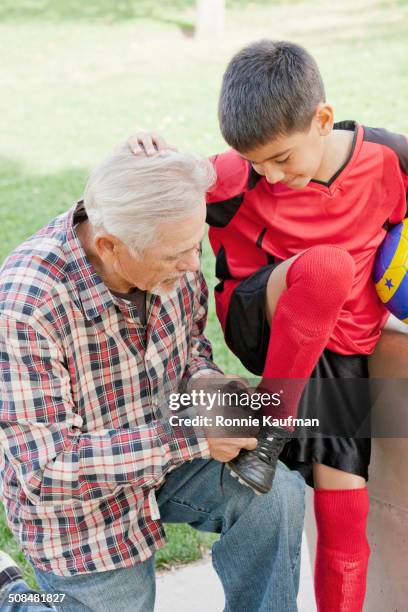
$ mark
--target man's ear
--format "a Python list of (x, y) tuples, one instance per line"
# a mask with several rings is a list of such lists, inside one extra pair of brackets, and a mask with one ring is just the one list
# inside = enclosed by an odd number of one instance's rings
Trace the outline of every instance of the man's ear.
[(119, 243), (118, 239), (114, 236), (110, 234), (104, 234), (96, 236), (95, 241), (95, 248), (99, 257), (104, 261), (115, 259), (119, 247)]
[(318, 128), (320, 136), (324, 136), (330, 133), (333, 128), (334, 122), (334, 112), (333, 108), (330, 104), (325, 102), (321, 102), (317, 107), (315, 112), (314, 119)]

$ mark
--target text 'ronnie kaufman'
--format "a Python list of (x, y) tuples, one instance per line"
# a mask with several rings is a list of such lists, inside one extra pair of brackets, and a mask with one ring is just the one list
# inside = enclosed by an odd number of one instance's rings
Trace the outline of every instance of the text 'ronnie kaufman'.
[(169, 420), (171, 426), (215, 427), (256, 427), (260, 426), (283, 427), (319, 427), (319, 419), (314, 418), (312, 419), (294, 418), (291, 416), (284, 418), (274, 418), (270, 416), (254, 417), (244, 417), (234, 418), (218, 415), (214, 417), (198, 415), (190, 418), (176, 415), (172, 415)]

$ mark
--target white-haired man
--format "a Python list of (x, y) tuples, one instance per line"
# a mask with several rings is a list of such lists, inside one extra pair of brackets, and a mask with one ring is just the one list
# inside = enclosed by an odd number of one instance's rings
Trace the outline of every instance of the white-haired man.
[[(151, 157), (133, 154), (126, 144), (101, 163), (90, 176), (82, 202), (52, 221), (10, 254), (0, 271), (0, 348), (1, 354), (0, 403), (1, 482), (8, 523), (34, 570), (40, 587), (55, 596), (53, 604), (64, 611), (95, 610), (154, 610), (154, 553), (164, 542), (163, 522), (188, 522), (198, 529), (222, 533), (213, 550), (213, 563), (224, 587), (227, 611), (295, 611), (299, 574), (299, 555), (303, 517), (303, 480), (280, 465), (272, 493), (259, 497), (226, 473), (222, 490), (219, 483), (222, 464), (237, 455), (241, 448), (254, 449), (256, 438), (207, 438), (183, 423), (171, 428), (163, 407), (163, 396), (187, 387), (197, 378), (222, 375), (212, 360), (211, 347), (204, 334), (207, 311), (207, 290), (200, 269), (200, 244), (204, 236), (205, 194), (214, 179), (212, 167), (207, 161), (171, 150)], [(0, 572), (0, 604), (4, 610), (15, 585), (25, 588), (20, 576), (3, 562)]]

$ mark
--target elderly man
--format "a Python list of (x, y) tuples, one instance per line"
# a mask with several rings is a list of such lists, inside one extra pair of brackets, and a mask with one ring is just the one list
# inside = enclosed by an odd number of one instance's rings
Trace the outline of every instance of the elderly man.
[[(226, 473), (222, 489), (219, 483), (222, 464), (237, 455), (241, 448), (254, 449), (256, 438), (207, 438), (183, 424), (171, 428), (162, 401), (170, 391), (189, 388), (194, 378), (223, 376), (213, 362), (210, 344), (203, 334), (207, 312), (207, 289), (200, 271), (200, 246), (205, 230), (205, 194), (214, 179), (211, 163), (172, 150), (149, 157), (133, 154), (126, 144), (101, 163), (90, 175), (83, 201), (48, 224), (9, 255), (0, 272), (1, 426), (0, 430), (2, 491), (9, 526), (34, 569), (38, 583), (45, 591), (55, 594), (54, 605), (68, 611), (90, 610), (153, 611), (155, 594), (154, 553), (166, 541), (162, 522), (186, 522), (198, 529), (222, 534), (213, 548), (213, 562), (226, 594), (226, 611), (296, 611), (303, 509), (303, 480), (280, 464), (272, 493), (260, 497)], [(13, 585), (11, 568), (3, 568), (2, 601)]]

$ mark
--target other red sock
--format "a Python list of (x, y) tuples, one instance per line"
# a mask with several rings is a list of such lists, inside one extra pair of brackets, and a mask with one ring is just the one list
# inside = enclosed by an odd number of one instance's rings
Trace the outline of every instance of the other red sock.
[(368, 488), (343, 490), (315, 489), (314, 502), (316, 522), (318, 535), (314, 578), (316, 599), (318, 612), (361, 612), (365, 598), (367, 569), (370, 550), (366, 535), (366, 525), (369, 508)]

